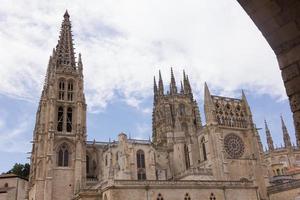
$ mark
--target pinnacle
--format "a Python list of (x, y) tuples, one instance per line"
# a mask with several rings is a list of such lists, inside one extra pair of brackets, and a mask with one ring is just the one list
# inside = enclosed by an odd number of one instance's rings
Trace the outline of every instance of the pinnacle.
[(68, 10), (66, 10), (64, 16), (64, 18), (69, 18), (70, 16), (68, 12)]

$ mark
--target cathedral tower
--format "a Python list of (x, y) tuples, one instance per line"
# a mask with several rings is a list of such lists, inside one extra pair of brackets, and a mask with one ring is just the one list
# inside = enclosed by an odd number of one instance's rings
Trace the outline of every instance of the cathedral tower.
[(66, 10), (64, 17), (57, 46), (50, 57), (47, 70), (43, 89), (36, 117), (36, 122), (33, 136), (33, 140), (30, 175), (29, 179), (30, 183), (29, 200), (42, 200), (71, 199), (75, 193), (84, 185), (85, 180), (86, 116), (86, 106), (83, 88), (83, 67), (80, 53), (76, 64), (72, 37), (70, 17)]
[(173, 165), (175, 174), (191, 168), (199, 159), (199, 149), (197, 143), (197, 135), (202, 127), (199, 110), (197, 103), (194, 99), (188, 77), (183, 72), (183, 84), (181, 83), (180, 91), (178, 92), (173, 70), (171, 68), (171, 78), (169, 90), (165, 95), (164, 90), (163, 82), (160, 71), (159, 73), (158, 88), (154, 78), (154, 97), (153, 120), (152, 119), (153, 127), (153, 143), (158, 148), (168, 149), (172, 152), (170, 156), (174, 162)]

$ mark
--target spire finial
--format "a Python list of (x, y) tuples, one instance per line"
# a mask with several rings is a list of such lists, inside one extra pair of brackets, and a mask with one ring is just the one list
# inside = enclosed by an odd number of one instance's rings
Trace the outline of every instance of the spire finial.
[(171, 96), (173, 94), (177, 94), (177, 88), (174, 75), (172, 67), (171, 68), (171, 76), (170, 91)]
[(154, 105), (155, 105), (157, 101), (158, 90), (155, 77), (154, 75), (154, 84), (153, 88), (154, 92), (154, 103), (153, 101)]
[(76, 68), (75, 63), (75, 55), (73, 45), (73, 41), (71, 27), (71, 23), (69, 19), (70, 16), (69, 15), (67, 11), (66, 11), (64, 15), (64, 19), (62, 23), (61, 28), (60, 34), (57, 46), (56, 47), (56, 56), (58, 68), (63, 67), (70, 67), (74, 69)]
[(164, 95), (164, 90), (163, 81), (161, 76), (161, 72), (159, 69), (159, 83), (158, 94), (162, 96)]
[(69, 18), (70, 16), (68, 12), (68, 10), (66, 10), (64, 16), (64, 18)]

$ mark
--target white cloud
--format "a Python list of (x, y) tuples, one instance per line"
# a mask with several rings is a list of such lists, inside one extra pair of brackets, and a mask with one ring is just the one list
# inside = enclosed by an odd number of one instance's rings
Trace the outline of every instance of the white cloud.
[(25, 121), (18, 123), (16, 127), (12, 127), (8, 128), (5, 124), (5, 120), (0, 120), (0, 122), (2, 121), (3, 123), (1, 127), (0, 125), (0, 143), (1, 151), (6, 152), (19, 152), (23, 153), (29, 149), (31, 145), (25, 137), (29, 127), (29, 122)]
[(18, 98), (35, 99), (39, 97), (46, 68), (51, 49), (55, 47), (64, 10), (68, 8), (72, 19), (76, 51), (83, 54), (86, 94), (90, 111), (98, 111), (104, 108), (108, 102), (116, 98), (116, 92), (121, 93), (128, 105), (138, 108), (141, 101), (152, 94), (152, 78), (161, 68), (166, 85), (169, 81), (169, 70), (172, 66), (177, 77), (181, 77), (181, 70), (185, 68), (190, 77), (195, 93), (201, 94), (204, 80), (208, 82), (210, 87), (218, 89), (220, 93), (228, 94), (241, 88), (260, 94), (268, 94), (278, 99), (285, 98), (285, 94), (275, 56), (265, 40), (249, 18), (235, 0), (230, 1), (190, 0), (186, 1), (172, 0), (161, 1), (157, 0), (147, 1), (139, 0), (119, 1), (115, 0), (89, 1), (68, 1), (54, 0), (50, 2), (34, 0), (30, 1), (16, 1), (0, 0), (0, 61), (0, 93)]

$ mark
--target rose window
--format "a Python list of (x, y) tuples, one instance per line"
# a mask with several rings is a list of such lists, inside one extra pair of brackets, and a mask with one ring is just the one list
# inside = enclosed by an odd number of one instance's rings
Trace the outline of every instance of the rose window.
[(240, 158), (243, 155), (244, 151), (244, 144), (242, 139), (238, 136), (234, 134), (229, 134), (225, 136), (224, 141), (224, 146), (225, 150), (228, 155), (229, 158), (236, 159)]

